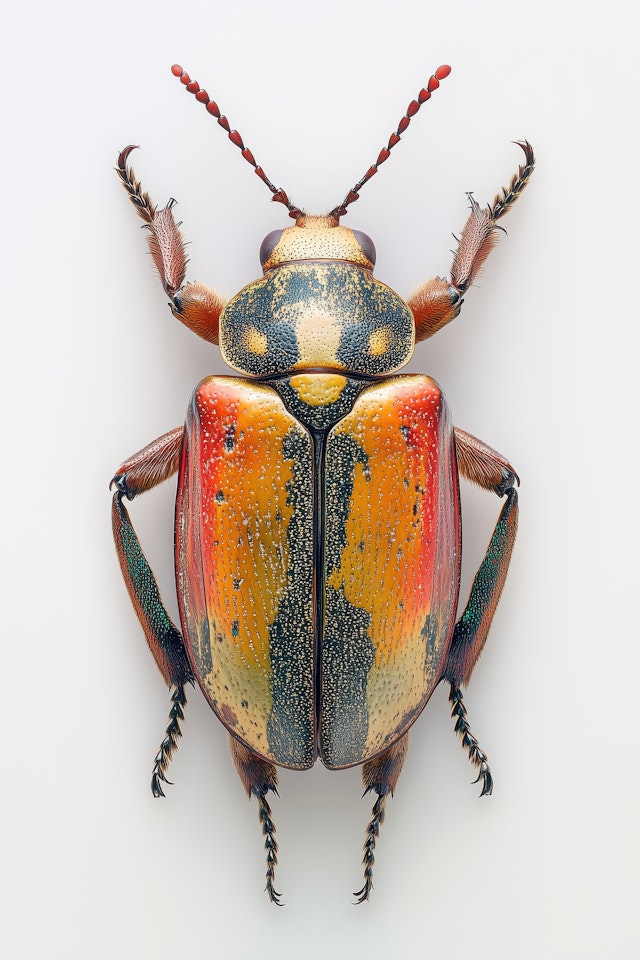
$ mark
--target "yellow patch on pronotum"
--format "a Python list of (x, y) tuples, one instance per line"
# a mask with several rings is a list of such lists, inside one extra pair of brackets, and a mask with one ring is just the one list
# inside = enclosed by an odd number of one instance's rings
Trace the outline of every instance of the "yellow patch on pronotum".
[(388, 327), (383, 327), (372, 332), (369, 337), (369, 354), (373, 356), (380, 356), (387, 352), (391, 345), (391, 333)]
[(296, 320), (296, 333), (300, 360), (297, 366), (328, 365), (344, 367), (342, 362), (336, 361), (342, 334), (342, 327), (338, 319), (329, 313), (319, 313), (314, 311), (309, 313), (303, 312)]
[(246, 349), (253, 354), (262, 356), (266, 355), (268, 346), (268, 340), (267, 336), (255, 327), (251, 326), (246, 331), (244, 335)]

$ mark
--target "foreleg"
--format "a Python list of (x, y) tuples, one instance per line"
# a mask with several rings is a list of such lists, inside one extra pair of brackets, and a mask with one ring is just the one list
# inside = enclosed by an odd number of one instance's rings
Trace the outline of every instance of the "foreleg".
[(128, 146), (120, 153), (116, 170), (139, 216), (143, 220), (148, 231), (148, 246), (165, 292), (169, 296), (172, 313), (191, 330), (204, 339), (217, 344), (219, 320), (226, 299), (221, 293), (198, 282), (184, 284), (188, 260), (182, 235), (173, 215), (174, 200), (170, 200), (164, 208), (158, 209), (143, 189), (134, 172), (127, 162), (131, 153), (136, 147)]
[(504, 216), (523, 191), (533, 171), (535, 163), (533, 149), (527, 141), (518, 143), (525, 155), (525, 163), (521, 165), (507, 188), (503, 188), (491, 204), (483, 209), (469, 193), (471, 210), (461, 235), (454, 257), (449, 281), (436, 277), (425, 282), (410, 295), (407, 302), (413, 313), (416, 325), (416, 340), (421, 341), (430, 337), (459, 314), (465, 293), (471, 285), (497, 241), (498, 220)]

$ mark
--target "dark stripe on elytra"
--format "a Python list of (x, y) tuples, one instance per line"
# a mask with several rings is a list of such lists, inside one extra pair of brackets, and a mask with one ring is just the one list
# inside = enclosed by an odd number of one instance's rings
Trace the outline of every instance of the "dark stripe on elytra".
[(292, 461), (293, 479), (287, 483), (288, 504), (294, 508), (286, 533), (289, 558), (286, 587), (279, 603), (277, 615), (269, 631), (269, 644), (271, 667), (272, 710), (267, 723), (267, 735), (270, 752), (277, 762), (290, 766), (302, 767), (311, 766), (315, 759), (315, 747), (313, 697), (313, 614), (313, 507), (312, 446), (310, 437), (293, 428), (284, 438), (282, 452), (283, 460)]
[[(332, 403), (316, 406), (305, 403), (291, 384), (291, 378), (272, 380), (270, 386), (277, 390), (289, 412), (299, 421), (309, 428), (313, 437), (314, 455), (313, 498), (314, 506), (313, 531), (314, 555), (314, 593), (315, 597), (314, 630), (315, 645), (314, 656), (314, 695), (316, 719), (319, 723), (323, 702), (323, 668), (322, 657), (325, 641), (325, 490), (325, 453), (326, 437), (329, 429), (350, 412), (358, 396), (371, 382), (367, 379), (347, 379), (339, 397)], [(345, 492), (346, 499), (340, 501), (342, 509), (338, 522), (345, 526), (350, 494), (350, 490)]]
[(342, 554), (347, 544), (347, 523), (352, 501), (355, 471), (359, 463), (366, 470), (368, 463), (367, 454), (353, 437), (343, 434), (329, 436), (326, 456), (325, 503), (326, 515), (324, 571), (325, 584), (324, 593), (325, 612), (322, 657), (322, 710), (323, 720), (320, 732), (321, 759), (330, 767), (344, 766), (362, 761), (368, 732), (368, 710), (366, 696), (367, 678), (376, 656), (369, 632), (371, 613), (348, 602), (342, 587), (335, 589), (327, 583), (331, 575), (340, 565)]
[(325, 462), (327, 469), (327, 478), (324, 499), (327, 515), (325, 527), (325, 536), (327, 545), (325, 562), (327, 579), (339, 567), (343, 551), (347, 541), (346, 525), (351, 506), (356, 465), (360, 463), (366, 472), (368, 465), (368, 457), (365, 451), (354, 438), (344, 433), (339, 433), (330, 437)]

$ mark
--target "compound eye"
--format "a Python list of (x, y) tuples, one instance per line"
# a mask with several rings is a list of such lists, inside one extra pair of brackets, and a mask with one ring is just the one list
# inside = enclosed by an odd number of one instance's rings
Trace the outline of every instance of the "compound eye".
[(368, 260), (374, 265), (376, 261), (376, 251), (374, 243), (368, 235), (363, 232), (354, 229), (353, 233)]
[(275, 230), (266, 235), (262, 242), (259, 253), (260, 263), (263, 264), (268, 260), (273, 250), (279, 241), (283, 232), (281, 228), (280, 230)]

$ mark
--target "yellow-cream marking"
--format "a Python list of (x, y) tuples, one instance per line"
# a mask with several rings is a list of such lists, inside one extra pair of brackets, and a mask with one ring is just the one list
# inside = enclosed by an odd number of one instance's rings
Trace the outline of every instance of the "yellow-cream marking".
[(309, 314), (302, 314), (296, 321), (296, 331), (299, 353), (302, 362), (305, 366), (312, 365), (324, 365), (330, 362), (336, 363), (336, 356), (340, 343), (342, 327), (337, 319), (327, 314), (314, 312)]
[(383, 327), (371, 332), (369, 339), (369, 353), (373, 356), (380, 356), (387, 352), (391, 345), (392, 338), (390, 329), (387, 327)]
[(301, 402), (313, 407), (329, 405), (338, 400), (347, 382), (346, 378), (339, 375), (324, 375), (313, 374), (309, 375), (299, 375), (292, 378), (290, 382), (292, 387), (296, 392)]
[(254, 327), (248, 327), (244, 335), (246, 349), (251, 353), (262, 356), (266, 355), (268, 346), (268, 339), (266, 335)]

